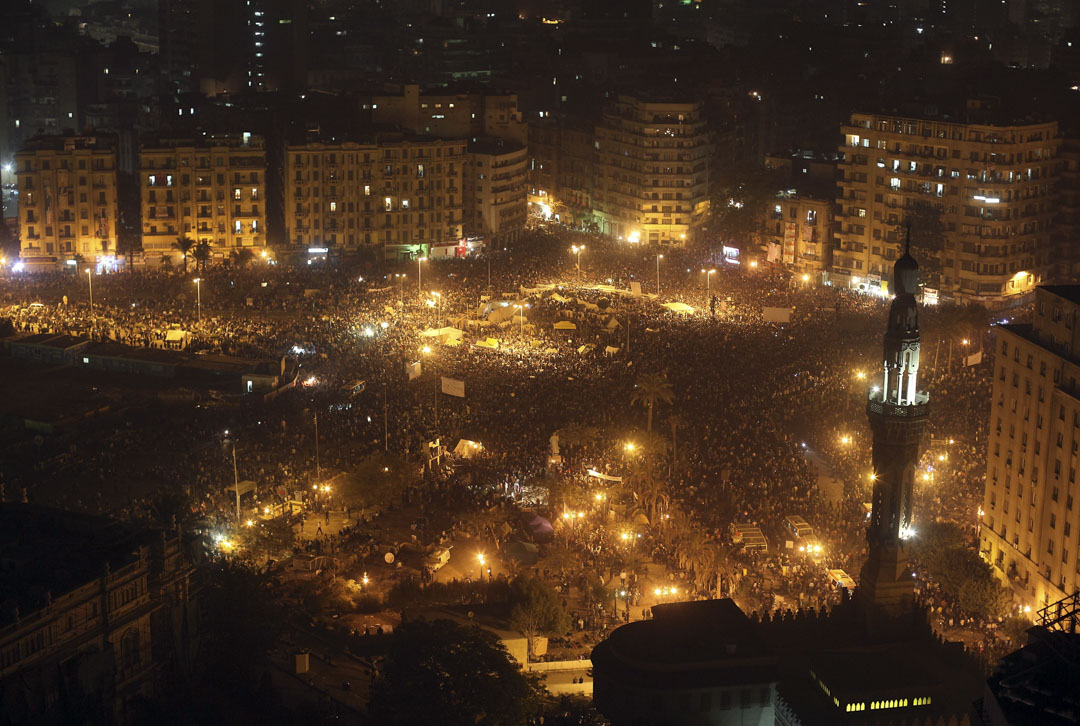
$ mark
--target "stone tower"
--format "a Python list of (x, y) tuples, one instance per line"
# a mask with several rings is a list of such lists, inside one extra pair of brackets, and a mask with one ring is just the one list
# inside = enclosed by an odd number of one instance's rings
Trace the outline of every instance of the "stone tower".
[(918, 265), (907, 249), (894, 266), (895, 297), (890, 308), (887, 330), (884, 339), (882, 380), (869, 393), (867, 410), (873, 435), (873, 487), (871, 519), (867, 530), (868, 558), (862, 569), (856, 599), (868, 615), (895, 617), (911, 614), (913, 607), (913, 588), (904, 541), (915, 532), (912, 527), (913, 486), (920, 453), (920, 444), (929, 412), (929, 396), (917, 388), (920, 351), (917, 304), (915, 298), (918, 287)]

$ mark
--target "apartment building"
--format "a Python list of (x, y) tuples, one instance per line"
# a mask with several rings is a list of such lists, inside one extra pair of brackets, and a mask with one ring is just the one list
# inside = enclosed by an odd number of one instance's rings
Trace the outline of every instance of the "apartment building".
[(443, 89), (423, 92), (417, 84), (405, 84), (390, 92), (372, 96), (369, 104), (365, 104), (365, 109), (370, 106), (372, 121), (377, 124), (392, 124), (411, 134), (463, 139), (489, 136), (523, 144), (526, 140), (527, 128), (519, 109), (517, 95), (509, 93), (454, 92)]
[(258, 255), (267, 247), (266, 228), (266, 155), (262, 140), (249, 134), (238, 136), (221, 136), (198, 139), (160, 140), (144, 143), (140, 149), (139, 168), (143, 250), (149, 263), (167, 258), (174, 263), (181, 262), (181, 254), (173, 245), (182, 237), (197, 243), (208, 242), (212, 247), (215, 260), (222, 260), (235, 250), (248, 249)]
[(605, 112), (595, 132), (599, 188), (593, 201), (602, 232), (633, 242), (656, 244), (681, 244), (692, 238), (706, 218), (709, 210), (708, 161), (711, 151), (702, 105), (696, 102), (668, 101), (650, 101), (621, 94)]
[(823, 274), (827, 273), (834, 213), (833, 200), (802, 196), (796, 193), (784, 193), (768, 204), (760, 224), (760, 243), (768, 261), (782, 263), (798, 275), (808, 275), (816, 283), (822, 282)]
[(390, 136), (366, 142), (310, 142), (286, 147), (285, 194), (285, 217), (289, 244), (301, 248), (354, 252), (380, 245), (388, 256), (425, 254), (433, 246), (456, 245), (462, 238), (464, 178), (467, 157), (465, 140), (432, 140)]
[(5, 724), (71, 723), (89, 720), (119, 724), (137, 721), (144, 700), (164, 691), (192, 662), (197, 631), (191, 580), (194, 569), (182, 540), (174, 533), (141, 529), (99, 517), (25, 504), (0, 502), (0, 541), (6, 562), (0, 574), (0, 592), (6, 593), (0, 605), (0, 693), (4, 694)]
[(463, 187), (463, 219), (464, 235), (471, 237), (484, 237), (491, 245), (502, 245), (514, 242), (524, 232), (527, 213), (527, 177), (528, 153), (525, 145), (494, 139), (482, 139), (469, 144)]
[(844, 143), (840, 148), (837, 246), (830, 273), (832, 283), (854, 287), (880, 285), (893, 261), (901, 254), (905, 222), (912, 218), (940, 218), (941, 238), (936, 260), (928, 261), (926, 287), (938, 286), (944, 296), (994, 307), (1008, 305), (1031, 293), (1047, 272), (1052, 250), (1053, 205), (1061, 139), (1056, 122), (1010, 126), (964, 124), (855, 113), (843, 127)]
[(536, 214), (546, 218), (556, 218), (562, 222), (588, 228), (597, 223), (593, 214), (594, 206), (593, 201), (598, 189), (598, 171), (595, 132), (595, 124), (570, 117), (556, 119), (545, 117), (529, 126), (529, 202)]
[(1080, 285), (1039, 286), (1035, 290), (1035, 314), (1033, 324), (1010, 324), (997, 326), (987, 459), (986, 481), (980, 519), (980, 551), (999, 576), (1013, 585), (1021, 604), (1037, 608), (1060, 599), (1080, 589), (1080, 508), (1078, 504), (1077, 473), (1080, 463)]
[(19, 193), (19, 222), (22, 257), (26, 265), (43, 264), (51, 266), (60, 261), (74, 259), (78, 256), (91, 263), (116, 252), (117, 188), (117, 154), (115, 140), (109, 137), (69, 136), (40, 136), (28, 141), (15, 157), (17, 182)]

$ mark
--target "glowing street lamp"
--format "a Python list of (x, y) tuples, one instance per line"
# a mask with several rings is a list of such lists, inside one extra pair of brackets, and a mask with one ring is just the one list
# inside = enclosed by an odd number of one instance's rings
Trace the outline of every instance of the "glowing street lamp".
[(632, 442), (626, 443), (624, 448), (628, 453), (633, 454), (637, 446)]
[(91, 318), (93, 315), (93, 307), (92, 284), (92, 269), (87, 269), (88, 280), (89, 290), (89, 303)]
[(514, 304), (513, 307), (519, 311), (520, 333), (523, 338), (523, 323), (524, 309), (529, 306), (526, 304)]
[(201, 278), (196, 278), (192, 281), (197, 285), (197, 318), (200, 323), (201, 321)]
[(850, 444), (852, 441), (852, 437), (848, 435), (843, 435), (840, 439), (840, 443), (846, 445)]
[(578, 273), (579, 283), (581, 279), (581, 270), (580, 257), (582, 252), (586, 249), (584, 245), (572, 245), (571, 249), (572, 253), (576, 254), (577, 259), (576, 262)]
[(707, 289), (706, 302), (711, 296), (711, 276), (717, 271), (714, 269), (702, 269), (701, 272), (706, 275)]
[(861, 370), (857, 371), (856, 370), (855, 376), (857, 380), (865, 380), (866, 376), (865, 372)]
[(417, 258), (418, 268), (418, 293), (422, 294), (422, 270), (421, 263), (426, 262), (428, 258), (422, 256)]

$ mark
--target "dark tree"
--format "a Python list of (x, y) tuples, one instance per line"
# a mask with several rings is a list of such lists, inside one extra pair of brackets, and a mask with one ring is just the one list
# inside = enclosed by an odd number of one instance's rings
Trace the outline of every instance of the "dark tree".
[(557, 594), (549, 584), (537, 578), (526, 576), (515, 578), (511, 586), (510, 599), (510, 625), (528, 639), (530, 656), (534, 649), (534, 641), (541, 635), (562, 635), (569, 631), (570, 625), (569, 617)]
[(413, 621), (402, 625), (393, 634), (381, 673), (373, 686), (369, 712), (372, 722), (392, 726), (411, 726), (415, 724), (440, 724), (444, 726), (520, 726), (538, 711), (542, 691), (536, 676), (520, 670), (494, 635), (475, 627), (467, 627), (446, 619), (432, 622)]

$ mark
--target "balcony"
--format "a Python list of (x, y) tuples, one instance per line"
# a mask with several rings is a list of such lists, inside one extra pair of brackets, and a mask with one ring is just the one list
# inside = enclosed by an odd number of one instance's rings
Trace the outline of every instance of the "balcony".
[(927, 416), (929, 412), (929, 396), (925, 393), (916, 393), (916, 403), (909, 405), (899, 405), (886, 403), (881, 400), (882, 393), (872, 391), (868, 394), (867, 413), (885, 416), (913, 419)]

